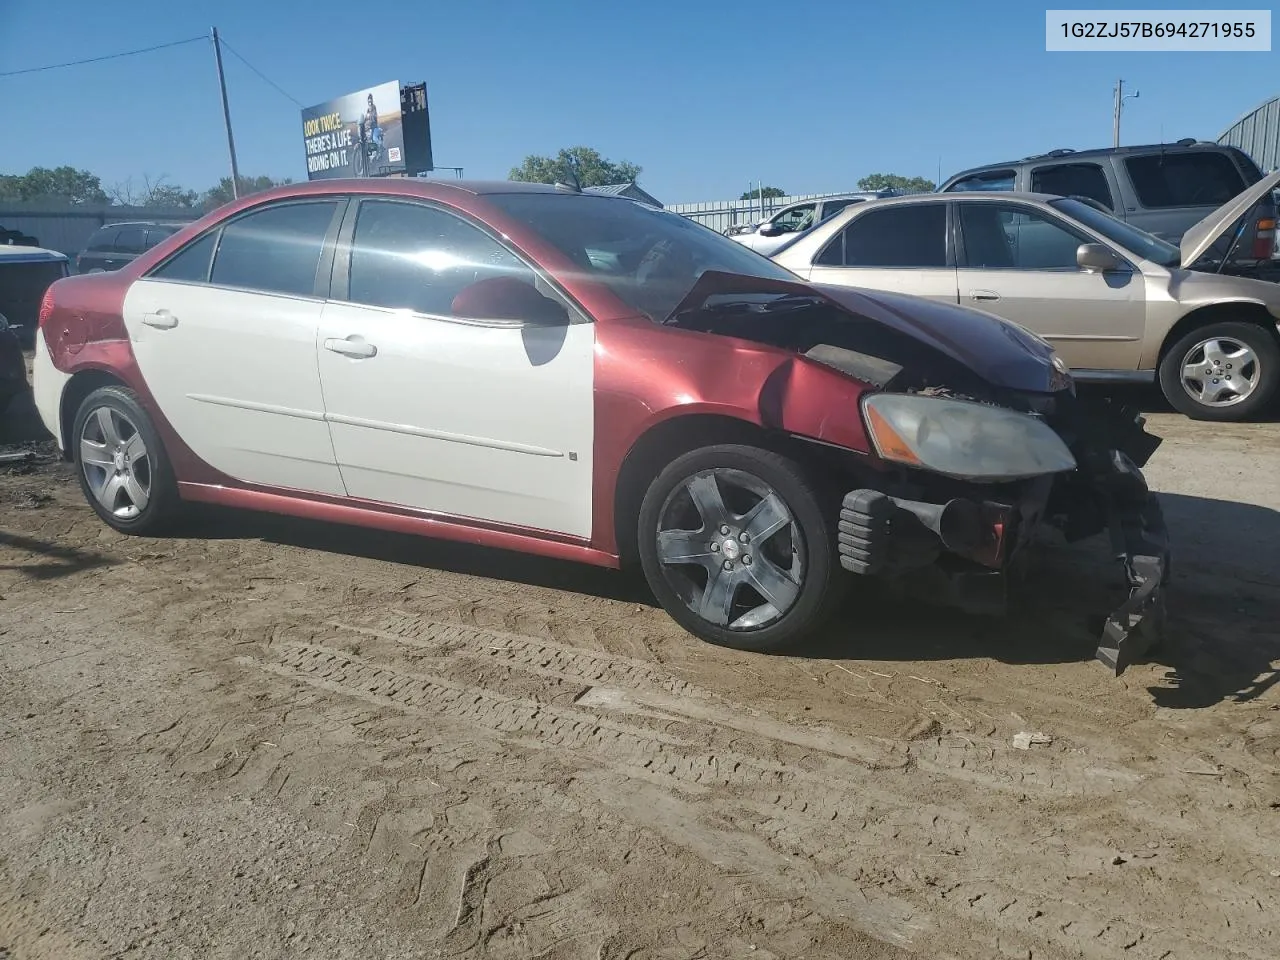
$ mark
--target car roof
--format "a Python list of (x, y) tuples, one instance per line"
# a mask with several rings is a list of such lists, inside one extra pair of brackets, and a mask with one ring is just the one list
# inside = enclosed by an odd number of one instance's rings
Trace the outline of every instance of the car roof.
[(114, 221), (102, 225), (95, 232), (108, 229), (124, 227), (174, 227), (179, 229), (185, 225), (185, 223), (166, 221)]
[(959, 191), (955, 192), (916, 194), (876, 199), (858, 207), (859, 211), (869, 208), (877, 208), (915, 202), (956, 202), (960, 200), (1001, 201), (1017, 200), (1044, 203), (1065, 198), (1058, 195), (1018, 191)]
[(1049, 160), (1068, 162), (1079, 159), (1088, 160), (1113, 155), (1128, 155), (1191, 150), (1201, 150), (1209, 152), (1236, 152), (1235, 147), (1210, 141), (1182, 141), (1178, 142), (1076, 150), (1065, 148), (1011, 160), (988, 163), (962, 170), (943, 181), (948, 183), (960, 178), (985, 171), (1019, 166), (1023, 164)]
[(45, 248), (12, 244), (0, 245), (0, 261), (9, 262), (64, 261), (69, 259), (65, 254)]

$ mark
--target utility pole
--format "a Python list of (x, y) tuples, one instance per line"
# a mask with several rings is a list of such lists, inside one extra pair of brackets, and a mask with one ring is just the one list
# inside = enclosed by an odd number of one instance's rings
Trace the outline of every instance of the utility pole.
[(1120, 144), (1120, 126), (1123, 103), (1124, 99), (1138, 98), (1140, 94), (1136, 91), (1132, 94), (1127, 96), (1123, 94), (1124, 79), (1118, 79), (1115, 89), (1115, 96), (1113, 112), (1113, 147), (1118, 148)]
[(239, 199), (239, 174), (230, 116), (228, 99), (219, 37), (217, 27), (212, 27), (212, 36), (216, 65), (221, 96), (221, 100), (231, 166), (233, 199)]

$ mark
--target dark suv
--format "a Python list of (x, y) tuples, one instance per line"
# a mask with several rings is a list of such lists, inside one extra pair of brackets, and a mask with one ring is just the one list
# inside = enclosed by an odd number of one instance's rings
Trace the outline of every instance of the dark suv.
[(183, 224), (144, 222), (120, 222), (106, 225), (97, 230), (89, 239), (76, 261), (77, 272), (81, 274), (116, 270), (130, 262), (139, 255), (181, 229)]
[[(1187, 229), (1263, 177), (1260, 169), (1249, 156), (1237, 148), (1187, 139), (1176, 143), (1078, 151), (1062, 149), (1012, 162), (985, 165), (958, 173), (943, 184), (939, 192), (1007, 190), (1089, 198), (1122, 219), (1177, 246)], [(1231, 272), (1245, 272), (1268, 265), (1275, 255), (1275, 203), (1268, 200), (1257, 207), (1246, 222), (1230, 256)], [(1208, 256), (1221, 262), (1236, 237), (1229, 233)]]

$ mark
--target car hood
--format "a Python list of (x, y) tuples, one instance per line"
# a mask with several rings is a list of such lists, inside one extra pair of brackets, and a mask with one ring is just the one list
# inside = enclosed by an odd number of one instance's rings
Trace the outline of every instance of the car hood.
[[(707, 271), (664, 322), (677, 324), (680, 314), (701, 309), (710, 297), (779, 293), (821, 297), (847, 313), (879, 323), (912, 338), (962, 364), (993, 386), (1022, 391), (1051, 392), (1062, 387), (1064, 377), (1055, 365), (1054, 347), (1024, 328), (996, 316), (977, 310), (908, 295)], [(778, 323), (787, 323), (786, 315), (778, 316)]]
[(1268, 175), (1218, 208), (1186, 231), (1179, 245), (1181, 266), (1187, 268), (1201, 258), (1218, 239), (1280, 182), (1280, 170)]

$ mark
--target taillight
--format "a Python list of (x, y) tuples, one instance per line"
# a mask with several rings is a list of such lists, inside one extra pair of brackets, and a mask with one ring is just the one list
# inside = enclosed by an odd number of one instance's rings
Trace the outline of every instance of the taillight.
[(1253, 259), (1268, 260), (1273, 258), (1275, 247), (1275, 232), (1276, 222), (1275, 218), (1258, 218), (1256, 225), (1256, 229), (1252, 253)]
[(52, 315), (54, 307), (53, 291), (51, 286), (45, 293), (42, 299), (39, 310), (38, 319), (38, 327), (43, 328), (46, 322)]

